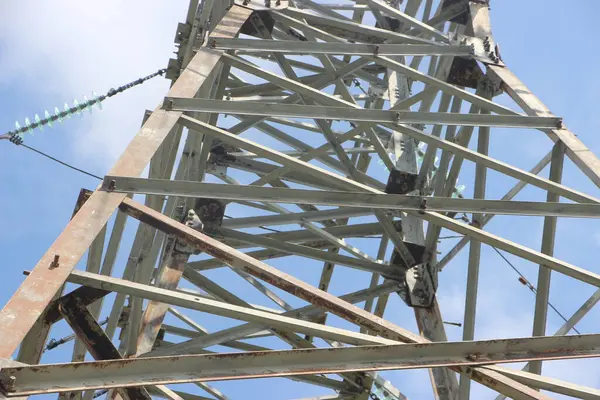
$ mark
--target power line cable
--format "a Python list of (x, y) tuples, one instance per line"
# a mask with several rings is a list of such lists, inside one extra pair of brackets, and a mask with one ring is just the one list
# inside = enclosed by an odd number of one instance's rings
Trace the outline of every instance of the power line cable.
[(32, 133), (34, 129), (38, 129), (42, 130), (45, 125), (52, 127), (52, 124), (57, 121), (61, 123), (64, 118), (69, 118), (75, 114), (80, 115), (82, 111), (88, 110), (91, 114), (91, 107), (95, 105), (102, 109), (101, 103), (105, 100), (118, 94), (122, 93), (151, 79), (158, 76), (162, 76), (166, 71), (166, 69), (161, 69), (156, 72), (116, 88), (111, 88), (106, 94), (98, 96), (95, 93), (91, 101), (84, 96), (84, 100), (81, 104), (75, 99), (71, 108), (65, 103), (63, 111), (59, 111), (57, 106), (54, 110), (54, 115), (50, 115), (49, 111), (45, 111), (43, 120), (36, 113), (33, 124), (27, 117), (22, 127), (17, 120), (15, 123), (15, 129), (8, 132), (0, 136), (0, 140), (8, 140), (14, 144), (19, 145), (23, 143), (23, 137), (25, 133)]
[(76, 167), (68, 163), (47, 154), (30, 146), (29, 146), (22, 143), (19, 145), (30, 150), (47, 158), (64, 166), (84, 174), (97, 179), (100, 180), (104, 179), (99, 176)]
[[(537, 294), (537, 288), (527, 280), (527, 279), (511, 262), (495, 247), (491, 246), (496, 252), (519, 276), (519, 280), (522, 284), (526, 286), (535, 294)], [(548, 304), (559, 316), (562, 319), (566, 322), (569, 320), (548, 300)], [(572, 329), (578, 334), (581, 334), (574, 325)]]
[(98, 96), (94, 94), (94, 96), (90, 101), (84, 96), (84, 103), (78, 103), (76, 99), (72, 108), (65, 103), (64, 111), (60, 112), (55, 106), (55, 113), (51, 116), (47, 110), (45, 113), (45, 118), (41, 119), (36, 113), (33, 124), (26, 117), (24, 127), (17, 122), (15, 124), (15, 129), (0, 136), (0, 140), (8, 140), (14, 144), (25, 148), (64, 166), (84, 174), (97, 179), (102, 180), (100, 176), (91, 173), (59, 159), (33, 147), (23, 144), (23, 137), (26, 132), (31, 133), (35, 129), (43, 130), (44, 126), (52, 127), (53, 122), (59, 121), (61, 124), (64, 118), (69, 118), (75, 114), (81, 114), (81, 112), (87, 110), (91, 112), (91, 106), (96, 105), (100, 108), (103, 101), (118, 94), (122, 93), (151, 79), (158, 76), (162, 76), (166, 71), (166, 69), (161, 69), (156, 72), (116, 88), (111, 88), (106, 94)]
[[(74, 166), (68, 163), (47, 154), (30, 146), (20, 143), (19, 145), (43, 156), (51, 160), (71, 169), (102, 181), (100, 176), (94, 174)], [(519, 276), (519, 281), (526, 286), (535, 294), (537, 294), (537, 289), (497, 248), (491, 246), (500, 256)], [(568, 322), (568, 320), (552, 303), (548, 301), (549, 306), (560, 318), (566, 322)], [(268, 231), (277, 233), (281, 233), (281, 231), (265, 227), (266, 226), (258, 226), (258, 228)], [(463, 236), (451, 236), (449, 237), (445, 237), (442, 239), (456, 238)], [(571, 328), (578, 334), (582, 334), (575, 327)], [(367, 235), (366, 239), (380, 239), (380, 237), (368, 237)], [(234, 218), (230, 216), (225, 215), (226, 218)]]

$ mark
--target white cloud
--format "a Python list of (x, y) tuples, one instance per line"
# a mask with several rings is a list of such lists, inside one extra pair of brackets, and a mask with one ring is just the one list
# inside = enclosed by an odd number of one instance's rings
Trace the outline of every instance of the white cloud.
[[(108, 0), (100, 2), (82, 2), (63, 0), (45, 2), (24, 0), (17, 2), (3, 2), (0, 6), (0, 71), (0, 84), (19, 82), (35, 90), (49, 108), (74, 98), (81, 99), (85, 93), (89, 98), (93, 90), (99, 93), (165, 67), (174, 47), (173, 41), (177, 23), (185, 19), (188, 0), (175, 0), (164, 2), (153, 0)], [(73, 150), (82, 161), (106, 169), (111, 165), (137, 131), (145, 108), (154, 109), (169, 88), (166, 80), (158, 78), (106, 102), (104, 110), (87, 117), (81, 123), (69, 122), (74, 131), (72, 137), (56, 137), (57, 141), (70, 142)], [(30, 110), (35, 113), (43, 110)]]

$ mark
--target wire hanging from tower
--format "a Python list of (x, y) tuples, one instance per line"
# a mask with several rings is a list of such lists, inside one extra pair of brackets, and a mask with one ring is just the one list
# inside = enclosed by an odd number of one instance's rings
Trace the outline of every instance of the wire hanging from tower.
[(44, 126), (52, 127), (53, 123), (57, 121), (61, 124), (64, 119), (71, 118), (72, 115), (80, 115), (85, 111), (92, 112), (92, 106), (96, 105), (100, 109), (102, 109), (102, 102), (107, 99), (145, 82), (157, 76), (162, 76), (166, 71), (166, 69), (161, 69), (156, 72), (147, 76), (138, 79), (122, 86), (115, 88), (111, 88), (106, 94), (98, 96), (94, 91), (92, 99), (88, 99), (87, 96), (83, 96), (83, 102), (80, 103), (76, 100), (73, 101), (73, 106), (69, 107), (67, 103), (64, 104), (63, 111), (60, 111), (58, 107), (54, 107), (54, 115), (52, 115), (46, 110), (44, 113), (44, 118), (40, 118), (38, 114), (35, 114), (33, 123), (26, 117), (23, 126), (17, 120), (15, 123), (15, 129), (8, 132), (0, 136), (0, 140), (8, 140), (17, 145), (23, 144), (25, 132), (32, 134), (35, 129), (44, 130)]

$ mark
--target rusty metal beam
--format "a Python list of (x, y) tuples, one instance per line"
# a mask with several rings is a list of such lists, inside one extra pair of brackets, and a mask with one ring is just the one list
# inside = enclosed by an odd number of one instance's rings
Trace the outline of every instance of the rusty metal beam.
[[(137, 355), (150, 351), (153, 347), (159, 332), (161, 324), (166, 314), (168, 307), (160, 303), (150, 302), (143, 314), (139, 319), (141, 325), (139, 332), (130, 332), (128, 352)], [(178, 285), (183, 273), (184, 266), (188, 261), (190, 254), (178, 250), (177, 242), (167, 238), (162, 261), (156, 280), (155, 286), (174, 290)], [(224, 205), (211, 199), (194, 205), (192, 199), (186, 199), (186, 210), (193, 209), (206, 228), (213, 229), (222, 222), (223, 215), (214, 215), (211, 206), (218, 204), (218, 210), (215, 214), (224, 213)], [(197, 98), (218, 99), (222, 98), (230, 68), (226, 66), (215, 70), (214, 77), (211, 87), (207, 86), (205, 90), (199, 91)], [(202, 181), (204, 175), (205, 167), (212, 139), (205, 136), (202, 145), (200, 157), (200, 168), (187, 168), (186, 175), (187, 179)], [(243, 25), (239, 24), (236, 29), (229, 29), (218, 36), (224, 40), (230, 39), (237, 36)], [(218, 119), (218, 114), (204, 114), (194, 115), (198, 118), (212, 124), (216, 123)], [(212, 18), (216, 18), (215, 14), (226, 10), (228, 4), (222, 3), (213, 4), (211, 10)], [(188, 139), (186, 146), (190, 143), (190, 149), (195, 146), (191, 144), (200, 137), (198, 132), (194, 132)], [(166, 208), (167, 210), (180, 199), (169, 196)], [(200, 14), (203, 18), (208, 19), (208, 10)], [(216, 28), (220, 29), (218, 23)], [(224, 21), (226, 25), (229, 21)], [(132, 325), (137, 327), (137, 323)]]
[(48, 324), (53, 324), (63, 319), (63, 315), (59, 310), (60, 305), (69, 303), (73, 301), (73, 299), (77, 299), (78, 303), (86, 307), (109, 294), (110, 291), (102, 289), (82, 286), (52, 302), (48, 307), (46, 312), (45, 319)]
[[(62, 286), (68, 276), (122, 201), (126, 195), (95, 191), (42, 258), (21, 286), (0, 312), (0, 358), (8, 358), (12, 356), (28, 332)], [(124, 176), (140, 176), (143, 171), (173, 126), (178, 123), (182, 113), (157, 109), (151, 115), (111, 170), (111, 175)], [(197, 53), (168, 92), (168, 96), (181, 97), (193, 97), (202, 86), (211, 72), (221, 60), (222, 52), (202, 47)], [(221, 36), (236, 32), (249, 17), (251, 10), (235, 5), (224, 16), (221, 26), (216, 27), (215, 32)], [(56, 254), (61, 257), (59, 266), (53, 267)], [(22, 309), (27, 309), (28, 313), (21, 313)]]
[[(51, 326), (46, 320), (46, 316), (42, 314), (35, 323), (24, 338), (18, 352), (17, 359), (18, 361), (26, 363), (37, 363), (40, 359), (45, 346)], [(79, 211), (91, 196), (93, 192), (85, 189), (81, 189), (78, 196), (71, 218), (72, 219)], [(64, 290), (64, 285), (62, 285), (58, 291), (54, 295), (52, 299), (55, 300), (61, 296)]]
[[(429, 343), (428, 340), (373, 315), (328, 293), (254, 259), (207, 236), (192, 229), (130, 199), (125, 198), (120, 207), (121, 211), (166, 233), (185, 240), (199, 250), (220, 259), (230, 266), (244, 271), (277, 287), (320, 307), (326, 309), (340, 317), (385, 337), (400, 341), (411, 343)], [(515, 399), (542, 399), (546, 397), (515, 381), (510, 393), (516, 390), (521, 394)], [(479, 382), (496, 390), (496, 380), (489, 371), (478, 371), (474, 378)], [(497, 386), (505, 392), (509, 392), (502, 386)], [(463, 371), (459, 366), (458, 371)]]
[[(375, 321), (371, 314), (346, 302), (340, 300), (336, 297), (313, 287), (293, 277), (252, 258), (203, 234), (192, 229), (138, 203), (126, 198), (119, 207), (122, 211), (139, 220), (167, 233), (186, 241), (201, 251), (221, 260), (232, 267), (237, 268), (268, 282), (284, 290), (289, 291), (302, 298), (312, 303), (323, 307), (354, 323), (372, 325), (368, 329), (378, 331), (390, 329), (396, 331), (393, 335), (394, 339), (411, 342), (418, 342), (420, 337), (384, 321)], [(353, 309), (349, 313), (348, 308)]]
[[(83, 301), (74, 296), (63, 297), (58, 304), (58, 310), (82, 342), (93, 357), (97, 360), (117, 360), (122, 359), (121, 355), (89, 311)], [(149, 400), (152, 399), (144, 388), (127, 387), (121, 391), (121, 395), (128, 400)]]
[[(169, 61), (169, 74), (175, 83), (162, 108), (153, 112), (105, 182), (96, 192), (82, 192), (73, 220), (0, 315), (0, 384), (13, 396), (21, 396), (25, 389), (60, 392), (60, 400), (92, 399), (96, 387), (109, 388), (107, 398), (149, 398), (145, 390), (172, 400), (203, 400), (199, 395), (173, 391), (159, 383), (279, 376), (339, 391), (339, 397), (360, 400), (376, 397), (399, 400), (397, 392), (368, 390), (376, 373), (356, 372), (369, 368), (379, 369), (420, 367), (432, 369), (435, 400), (468, 400), (470, 378), (515, 400), (548, 399), (539, 389), (582, 398), (600, 398), (599, 391), (532, 374), (543, 359), (599, 357), (599, 335), (473, 342), (441, 343), (447, 339), (437, 301), (415, 309), (420, 336), (383, 319), (388, 293), (399, 284), (388, 280), (374, 313), (357, 308), (349, 297), (326, 294), (331, 269), (323, 273), (319, 289), (252, 258), (278, 258), (289, 252), (298, 257), (322, 259), (320, 248), (338, 247), (356, 258), (333, 254), (327, 261), (365, 264), (374, 260), (340, 238), (382, 235), (393, 242), (407, 265), (414, 261), (404, 242), (425, 222), (464, 234), (463, 244), (471, 240), (496, 246), (542, 266), (533, 335), (542, 335), (550, 268), (599, 287), (600, 276), (551, 257), (545, 235), (541, 253), (454, 220), (453, 207), (472, 207), (459, 210), (486, 214), (484, 223), (497, 213), (545, 215), (547, 221), (569, 216), (596, 217), (599, 200), (463, 147), (470, 134), (467, 127), (454, 138), (455, 129), (448, 128), (446, 140), (440, 139), (441, 123), (465, 123), (461, 100), (504, 115), (474, 118), (479, 122), (559, 120), (503, 64), (491, 32), (489, 0), (412, 0), (402, 1), (359, 0), (369, 6), (327, 4), (326, 0), (267, 1), (191, 0), (187, 20), (176, 28), (177, 59)], [(175, 193), (172, 188), (186, 181), (202, 181), (206, 172), (229, 184), (247, 181), (229, 173), (256, 174), (261, 178), (249, 186), (270, 184), (276, 189), (301, 186), (324, 190), (291, 190), (287, 201), (309, 214), (324, 212), (309, 204), (335, 200), (333, 190), (363, 192), (362, 206), (375, 211), (379, 224), (350, 224), (337, 214), (317, 226), (297, 215), (242, 218), (241, 222), (267, 231), (268, 222), (300, 223), (303, 230), (253, 235), (222, 229), (197, 233), (170, 219), (179, 201), (189, 208), (204, 186)], [(453, 192), (463, 158), (475, 162), (479, 173), (489, 168), (522, 181), (508, 198), (528, 183), (582, 204), (491, 202), (478, 195), (476, 200), (434, 198), (426, 181), (414, 201), (392, 204), (400, 213), (383, 213), (397, 197), (383, 194), (385, 184), (366, 174), (371, 159), (378, 157), (388, 169), (394, 168), (391, 144), (401, 172), (420, 173), (413, 153), (419, 141), (428, 146), (419, 177), (426, 177), (437, 151), (443, 152), (438, 174), (446, 196)], [(414, 57), (409, 65), (402, 57), (385, 57), (377, 43), (387, 39), (432, 44), (434, 36), (451, 45), (471, 45), (487, 67), (494, 95), (506, 91), (525, 111), (526, 117), (471, 90), (482, 71), (474, 66), (465, 79), (445, 79), (454, 61), (448, 57)], [(118, 357), (125, 353), (133, 359), (52, 366), (37, 365), (51, 325), (62, 318), (62, 311), (97, 356)], [(246, 102), (281, 101), (270, 105), (280, 114), (362, 123), (345, 132), (331, 130), (331, 121), (311, 124), (284, 120), (261, 111), (259, 117), (239, 117), (229, 130), (216, 124), (227, 110), (190, 97), (208, 98), (212, 92), (232, 112), (257, 113)], [(240, 292), (203, 279), (198, 270), (216, 268), (226, 264), (283, 308), (286, 312), (255, 305), (238, 296)], [(194, 323), (189, 325), (197, 332), (171, 326), (160, 327), (168, 306), (163, 302), (249, 323), (220, 331), (210, 331)], [(146, 195), (146, 208), (117, 194), (122, 177), (137, 179), (150, 159), (149, 178), (170, 179), (183, 134), (187, 137), (175, 177), (168, 187), (157, 181), (161, 193)], [(210, 44), (241, 32), (256, 38), (243, 44), (255, 50), (268, 45), (284, 49), (282, 39), (310, 52), (302, 61), (259, 53), (243, 59), (233, 52), (223, 53)], [(546, 132), (599, 187), (600, 161), (563, 125), (545, 126)], [(287, 215), (274, 191), (218, 185), (237, 192), (233, 213), (238, 205)], [(294, 347), (313, 348), (296, 334), (314, 335), (335, 348), (303, 352), (276, 351), (241, 341), (261, 337), (271, 331)], [(110, 276), (127, 215), (142, 220), (121, 280)], [(317, 41), (336, 50), (358, 39), (375, 51), (353, 61), (351, 57), (331, 58), (317, 49)], [(435, 125), (432, 135), (424, 126), (374, 125), (368, 122), (386, 120), (394, 110), (407, 111), (421, 122)], [(209, 252), (198, 261), (169, 258), (170, 237), (188, 248)], [(109, 292), (117, 292), (105, 333), (97, 324), (103, 301), (85, 306)], [(325, 325), (325, 318), (314, 318), (331, 312), (360, 327), (360, 333)], [(99, 271), (106, 227), (115, 210), (120, 210), (103, 268)], [(446, 110), (452, 93), (457, 96), (451, 108), (456, 115), (427, 114), (441, 93)], [(531, 372), (512, 371), (492, 364), (531, 360)], [(297, 310), (268, 284), (311, 303)], [(204, 349), (215, 344), (258, 353), (215, 354)], [(560, 331), (564, 333), (593, 306), (596, 293)], [(316, 148), (306, 145), (304, 136), (316, 133), (324, 135), (326, 144)], [(217, 155), (214, 138), (249, 150), (231, 149)], [(201, 108), (216, 111), (208, 118), (175, 112)], [(86, 272), (73, 269), (89, 247), (88, 267)], [(82, 360), (86, 348), (78, 338), (72, 361)], [(66, 282), (88, 285), (62, 297)], [(460, 394), (454, 392), (456, 371), (466, 378)], [(176, 289), (182, 276), (201, 290)], [(110, 341), (119, 323), (122, 329), (118, 349)], [(268, 135), (268, 145), (239, 136)], [(18, 365), (7, 361), (20, 342)], [(183, 343), (164, 337), (165, 333), (193, 339)], [(346, 191), (344, 204), (355, 204), (357, 195)], [(131, 297), (130, 313), (122, 314), (125, 297)], [(274, 124), (299, 128), (292, 136)], [(265, 248), (245, 255), (234, 248)], [(370, 118), (355, 117), (351, 111), (369, 111)], [(295, 67), (316, 75), (298, 78)], [(457, 159), (446, 181), (448, 159)], [(272, 141), (299, 152), (279, 151)], [(342, 374), (343, 382), (319, 374)], [(372, 263), (369, 272), (391, 267)], [(208, 389), (214, 397), (225, 400), (224, 394)], [(329, 107), (326, 113), (314, 106), (321, 103)], [(141, 388), (124, 392), (120, 385)], [(311, 195), (304, 204), (297, 194)], [(343, 347), (343, 343), (374, 347)], [(410, 158), (410, 169), (400, 168)], [(388, 278), (404, 280), (393, 272)], [(224, 78), (213, 84), (216, 74)], [(192, 354), (215, 357), (209, 360)]]
[[(536, 359), (566, 359), (587, 356), (600, 357), (600, 335), (577, 335), (575, 336), (527, 338), (464, 342), (450, 342), (349, 347), (330, 349), (310, 349), (200, 355), (191, 355), (184, 357), (162, 357), (80, 363), (11, 367), (3, 369), (4, 374), (14, 377), (12, 389), (6, 391), (9, 396), (18, 396), (87, 389), (115, 388), (154, 384), (163, 384), (248, 378), (259, 378), (322, 373), (326, 374), (352, 371), (409, 369), (436, 366), (463, 366), (474, 379), (486, 376), (484, 372), (490, 372), (495, 378), (499, 372), (473, 366)], [(514, 398), (518, 390), (517, 384), (510, 388)], [(504, 385), (512, 385), (509, 380), (502, 379)], [(538, 398), (549, 399), (541, 394)]]
[(125, 293), (155, 301), (165, 303), (235, 319), (292, 331), (314, 335), (323, 338), (356, 345), (375, 344), (394, 344), (398, 342), (390, 339), (357, 333), (352, 331), (332, 327), (256, 309), (242, 307), (215, 300), (203, 298), (193, 294), (187, 294), (175, 291), (167, 290), (126, 280), (99, 275), (75, 270), (68, 279), (74, 283), (95, 287), (107, 288), (118, 293)]

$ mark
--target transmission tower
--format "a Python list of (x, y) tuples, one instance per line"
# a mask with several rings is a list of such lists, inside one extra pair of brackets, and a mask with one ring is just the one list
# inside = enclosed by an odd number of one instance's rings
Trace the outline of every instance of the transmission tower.
[[(600, 398), (600, 391), (542, 375), (542, 361), (599, 356), (600, 334), (567, 335), (600, 298), (599, 290), (556, 333), (547, 331), (551, 272), (599, 288), (600, 275), (553, 257), (557, 218), (593, 218), (600, 215), (600, 200), (560, 183), (565, 159), (569, 159), (595, 184), (600, 186), (600, 160), (509, 70), (491, 31), (489, 1), (433, 0), (382, 1), (252, 0), (192, 0), (186, 20), (176, 28), (176, 58), (169, 61), (166, 76), (174, 82), (161, 105), (145, 114), (142, 127), (99, 187), (92, 191), (81, 190), (72, 219), (0, 313), (0, 375), (2, 396), (15, 397), (55, 393), (64, 398), (89, 400), (102, 395), (112, 399), (227, 399), (226, 390), (211, 381), (255, 379), (258, 384), (244, 397), (294, 399), (308, 387), (329, 399), (405, 399), (402, 386), (386, 378), (385, 370), (429, 369), (432, 399), (468, 399), (472, 380), (497, 392), (498, 398), (549, 399), (557, 394), (590, 399)], [(537, 293), (530, 338), (477, 340), (476, 312), (482, 245), (539, 268), (537, 283), (519, 279)], [(529, 171), (504, 162), (489, 144), (495, 130), (548, 135), (548, 154)], [(466, 272), (464, 320), (444, 322), (435, 292), (445, 283), (443, 270), (462, 267)], [(486, 224), (516, 217), (544, 217), (540, 249), (529, 248), (487, 231)], [(395, 301), (415, 316), (417, 330), (408, 328), (385, 308)], [(74, 351), (62, 364), (43, 364), (42, 354), (59, 346)], [(68, 324), (71, 336), (60, 339), (49, 335), (53, 324)], [(498, 201), (495, 188), (498, 176), (514, 185)], [(521, 199), (530, 187), (541, 189), (546, 201)], [(462, 341), (447, 342), (446, 329), (462, 329)], [(500, 365), (527, 360), (525, 369)], [(261, 385), (278, 376), (277, 386)], [(549, 179), (538, 175), (549, 165)], [(467, 255), (459, 262), (455, 258), (462, 250)]]

